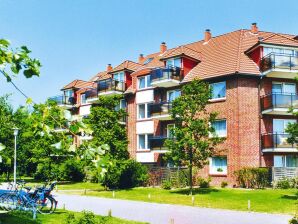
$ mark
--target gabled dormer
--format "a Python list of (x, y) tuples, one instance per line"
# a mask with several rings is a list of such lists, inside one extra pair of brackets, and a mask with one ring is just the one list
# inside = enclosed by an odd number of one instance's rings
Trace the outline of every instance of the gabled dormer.
[(186, 46), (181, 46), (168, 50), (163, 53), (160, 60), (164, 62), (164, 66), (160, 68), (153, 69), (151, 73), (151, 78), (152, 86), (161, 87), (171, 87), (179, 85), (182, 80), (189, 72), (192, 69), (201, 61), (201, 53), (194, 50)]
[(138, 69), (141, 65), (141, 64), (127, 60), (122, 63), (114, 68), (112, 68), (108, 69), (108, 73), (110, 77), (104, 80), (100, 80), (98, 83), (98, 89), (99, 95), (100, 95), (123, 94), (132, 83), (132, 79), (131, 74), (132, 73)]
[(295, 78), (296, 74), (298, 71), (298, 41), (294, 38), (290, 36), (275, 33), (265, 38), (261, 37), (262, 36), (258, 37), (258, 42), (252, 47), (245, 52), (259, 67), (262, 74), (268, 77), (285, 78)]

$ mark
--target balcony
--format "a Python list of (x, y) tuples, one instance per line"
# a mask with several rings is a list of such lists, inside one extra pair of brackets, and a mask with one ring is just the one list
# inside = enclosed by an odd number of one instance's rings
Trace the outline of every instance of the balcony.
[(89, 89), (91, 90), (87, 90), (85, 93), (86, 97), (86, 103), (93, 103), (98, 101), (98, 90), (96, 89)]
[(261, 98), (261, 106), (262, 114), (268, 114), (285, 115), (289, 115), (292, 113), (289, 113), (289, 108), (292, 107), (295, 112), (298, 108), (298, 95), (294, 94), (278, 93), (272, 93), (274, 94), (269, 94)]
[(177, 86), (179, 85), (181, 80), (182, 80), (182, 72), (181, 68), (177, 67), (168, 67), (166, 68), (160, 68), (152, 70), (150, 75), (151, 81), (152, 86), (157, 87), (170, 87)]
[(59, 95), (52, 97), (48, 98), (48, 100), (56, 102), (58, 106), (60, 106), (66, 108), (71, 108), (75, 105), (76, 101), (75, 97), (71, 97), (63, 95)]
[(123, 94), (125, 90), (125, 84), (126, 83), (111, 79), (109, 79), (105, 80), (99, 81), (98, 86), (98, 95), (108, 95)]
[(154, 103), (148, 104), (148, 111), (149, 115), (152, 119), (165, 120), (169, 120), (173, 119), (171, 117), (170, 111), (172, 107), (172, 106), (171, 102), (157, 102), (159, 103)]
[(298, 177), (298, 167), (272, 167), (272, 181), (277, 181), (281, 179), (287, 178), (291, 178), (290, 179)]
[(298, 152), (297, 149), (297, 145), (295, 144), (288, 143), (287, 139), (291, 136), (290, 135), (286, 133), (278, 133), (272, 134), (274, 133), (268, 133), (270, 134), (266, 134), (262, 135), (261, 139), (262, 141), (262, 151), (265, 152)]
[(164, 145), (165, 141), (169, 138), (166, 136), (153, 136), (149, 138), (150, 149), (153, 150), (159, 150), (166, 149), (166, 147)]
[(260, 67), (260, 71), (268, 77), (284, 78), (288, 78), (292, 79), (296, 77), (297, 76), (298, 68), (298, 57), (296, 56), (291, 55), (274, 53), (270, 53), (261, 59)]

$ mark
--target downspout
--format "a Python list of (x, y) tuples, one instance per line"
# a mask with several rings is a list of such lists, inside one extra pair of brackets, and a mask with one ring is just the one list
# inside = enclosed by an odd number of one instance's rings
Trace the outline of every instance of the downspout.
[(262, 158), (262, 144), (261, 127), (262, 112), (261, 109), (261, 93), (260, 95), (261, 89), (261, 84), (262, 80), (265, 75), (261, 75), (259, 80), (258, 83), (258, 100), (259, 98), (258, 102), (259, 118), (259, 167), (262, 167), (262, 161), (261, 156)]

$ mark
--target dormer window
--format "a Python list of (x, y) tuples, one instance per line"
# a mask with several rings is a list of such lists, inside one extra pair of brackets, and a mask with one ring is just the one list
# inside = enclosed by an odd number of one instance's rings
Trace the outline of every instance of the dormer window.
[(145, 65), (149, 63), (153, 60), (153, 58), (150, 58), (146, 59), (146, 60), (143, 64)]
[(119, 73), (114, 73), (113, 75), (113, 79), (120, 82), (124, 82), (125, 80), (124, 76), (124, 72), (117, 72)]
[(166, 67), (177, 67), (181, 68), (181, 63), (182, 65), (181, 60), (181, 58), (174, 58), (166, 60)]

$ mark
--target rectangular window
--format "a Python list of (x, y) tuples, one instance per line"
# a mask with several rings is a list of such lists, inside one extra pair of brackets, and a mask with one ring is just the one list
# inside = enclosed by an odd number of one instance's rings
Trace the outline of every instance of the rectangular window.
[(138, 119), (145, 119), (146, 117), (146, 104), (139, 104), (138, 107)]
[(68, 97), (72, 97), (73, 95), (73, 90), (65, 90), (64, 93), (65, 96)]
[(120, 72), (118, 73), (114, 73), (113, 75), (113, 79), (119, 81), (120, 82), (124, 82), (124, 72)]
[(168, 124), (167, 127), (167, 138), (171, 138), (170, 139), (174, 138), (174, 134), (172, 129), (175, 127), (175, 124)]
[(167, 99), (170, 103), (171, 102), (173, 101), (181, 95), (181, 90), (179, 89), (177, 90), (171, 90), (167, 92)]
[(227, 174), (227, 157), (222, 157), (218, 156), (216, 157), (212, 157), (210, 160), (210, 174)]
[(126, 109), (126, 103), (125, 99), (121, 99), (119, 103), (115, 108), (116, 111), (119, 111), (121, 109)]
[(211, 99), (216, 99), (225, 98), (226, 96), (226, 83), (225, 81), (223, 82), (214, 83), (210, 84), (210, 86), (212, 90), (212, 94)]
[(150, 138), (154, 135), (150, 134), (140, 134), (139, 136), (138, 134), (137, 140), (138, 150), (150, 150)]
[(287, 95), (288, 93), (289, 95), (294, 94), (295, 96), (296, 92), (296, 84), (294, 83), (283, 83), (273, 82), (272, 85), (272, 93), (283, 94)]
[(85, 94), (81, 94), (81, 104), (86, 104), (86, 95)]
[(226, 120), (217, 120), (213, 122), (211, 123), (213, 124), (211, 124), (214, 129), (214, 135), (217, 137), (226, 137), (227, 135), (227, 129)]
[(274, 158), (274, 167), (298, 167), (298, 157), (295, 155), (275, 155)]
[(151, 80), (150, 75), (146, 75), (146, 76), (139, 77), (138, 80), (138, 89), (142, 89), (151, 87)]
[(170, 59), (166, 60), (166, 66), (169, 67), (177, 67), (181, 68), (181, 58), (173, 58), (175, 59)]

